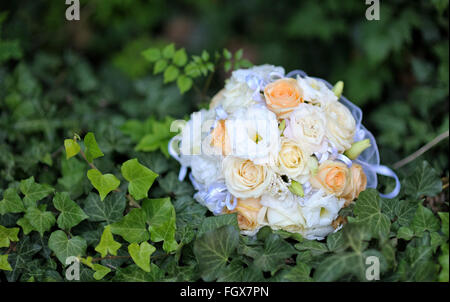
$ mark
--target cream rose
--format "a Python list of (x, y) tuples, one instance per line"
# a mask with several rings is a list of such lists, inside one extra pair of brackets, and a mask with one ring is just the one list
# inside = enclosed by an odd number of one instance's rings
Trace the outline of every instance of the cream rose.
[(254, 198), (260, 197), (269, 185), (273, 176), (273, 172), (265, 166), (261, 165), (257, 165), (250, 160), (229, 156), (223, 160), (222, 164), (225, 182), (230, 193), (235, 197), (244, 199), (253, 197)]
[(326, 135), (326, 118), (321, 108), (310, 104), (303, 103), (298, 106), (298, 108), (289, 115), (286, 121), (286, 127), (284, 131), (285, 136), (297, 142), (301, 146), (303, 151), (311, 154), (315, 152), (325, 152), (327, 148)]
[(252, 231), (256, 229), (259, 225), (257, 221), (257, 217), (260, 210), (261, 210), (262, 206), (260, 202), (260, 198), (249, 198), (245, 199), (238, 199), (236, 208), (232, 211), (229, 211), (230, 213), (237, 212), (237, 217), (240, 230), (248, 231)]
[(299, 104), (303, 103), (302, 92), (295, 79), (289, 78), (283, 78), (271, 83), (266, 86), (264, 90), (264, 94), (267, 107), (279, 117), (277, 118), (283, 118), (295, 109)]
[(305, 183), (308, 180), (310, 171), (309, 167), (308, 162), (310, 155), (303, 151), (299, 144), (292, 140), (284, 137), (281, 140), (281, 146), (278, 155), (274, 164), (274, 168), (279, 174), (286, 175), (292, 179), (297, 181), (301, 183)]
[(321, 106), (324, 106), (329, 103), (335, 102), (339, 99), (337, 97), (323, 82), (310, 77), (303, 78), (298, 75), (297, 81), (300, 88), (302, 88), (304, 101), (314, 104), (317, 104)]
[(220, 103), (224, 109), (228, 113), (232, 113), (237, 109), (249, 106), (255, 103), (253, 99), (253, 95), (254, 91), (244, 82), (238, 81), (235, 77), (231, 77), (228, 81), (225, 86), (225, 90), (220, 98), (223, 98)]
[(299, 233), (305, 228), (305, 220), (302, 214), (302, 208), (292, 195), (287, 196), (286, 200), (281, 201), (273, 196), (265, 194), (261, 198), (261, 203), (263, 207), (258, 215), (258, 222), (262, 225), (268, 225), (274, 229), (282, 229), (291, 232)]
[(353, 142), (356, 129), (356, 122), (349, 109), (339, 102), (332, 102), (326, 104), (324, 108), (325, 113), (327, 121), (326, 128), (327, 126), (327, 136), (330, 141), (336, 148), (340, 153), (351, 147), (351, 145)]
[(349, 170), (343, 162), (327, 160), (318, 166), (318, 170), (316, 175), (310, 178), (310, 182), (313, 188), (322, 189), (329, 194), (333, 194), (338, 197), (342, 196), (342, 195), (350, 180), (349, 176), (350, 176)]
[(342, 195), (342, 198), (346, 199), (345, 207), (352, 201), (358, 197), (360, 193), (366, 189), (367, 183), (367, 178), (363, 170), (361, 165), (353, 163), (350, 169), (350, 176), (349, 181)]

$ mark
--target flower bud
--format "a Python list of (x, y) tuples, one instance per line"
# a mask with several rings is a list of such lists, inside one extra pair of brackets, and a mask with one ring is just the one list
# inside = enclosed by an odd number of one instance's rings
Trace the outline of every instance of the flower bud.
[(363, 151), (371, 146), (370, 141), (369, 139), (365, 139), (360, 141), (359, 141), (352, 144), (351, 148), (347, 149), (344, 153), (344, 155), (353, 160), (357, 158)]
[(338, 81), (334, 86), (332, 89), (332, 90), (337, 97), (338, 97), (339, 99), (342, 94), (344, 86), (344, 82), (342, 81)]
[(304, 193), (302, 185), (296, 181), (292, 180), (290, 187), (289, 185), (289, 190), (294, 194), (299, 196), (302, 197), (304, 196)]

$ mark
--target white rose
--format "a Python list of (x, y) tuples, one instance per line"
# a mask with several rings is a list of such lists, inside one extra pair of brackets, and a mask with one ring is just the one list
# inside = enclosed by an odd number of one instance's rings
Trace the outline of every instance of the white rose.
[(292, 232), (301, 232), (305, 226), (305, 221), (302, 212), (301, 207), (298, 202), (295, 202), (295, 197), (292, 195), (287, 196), (286, 200), (279, 200), (270, 195), (264, 194), (261, 199), (262, 210), (258, 213), (258, 223), (262, 225), (268, 225), (274, 229), (281, 229)]
[(225, 89), (222, 96), (221, 104), (227, 113), (231, 113), (240, 108), (247, 107), (256, 102), (253, 99), (253, 95), (254, 91), (244, 82), (238, 81), (236, 78), (232, 77), (226, 82)]
[(249, 160), (235, 157), (226, 157), (222, 163), (222, 167), (226, 185), (230, 193), (235, 197), (244, 199), (252, 197), (256, 198), (262, 195), (270, 183), (273, 175), (273, 172), (265, 166), (256, 164)]
[(305, 183), (309, 178), (310, 171), (309, 167), (308, 162), (310, 155), (303, 151), (300, 145), (294, 141), (290, 139), (283, 137), (281, 140), (281, 145), (280, 150), (274, 164), (274, 168), (279, 174), (286, 175), (292, 179), (297, 181), (301, 183)]
[(181, 134), (182, 139), (181, 140), (180, 151), (181, 155), (187, 156), (196, 155), (202, 154), (202, 142), (204, 138), (208, 135), (210, 128), (213, 124), (215, 116), (215, 112), (212, 110), (206, 110), (202, 110), (191, 114), (191, 118), (186, 124), (183, 128)]
[(229, 140), (230, 148), (230, 155), (243, 158), (249, 159), (256, 164), (268, 164), (271, 160), (277, 156), (280, 146), (280, 139), (277, 119), (274, 113), (270, 111), (264, 106), (255, 105), (248, 108), (240, 108), (225, 121), (226, 134)]
[(320, 237), (324, 237), (335, 229), (330, 225), (338, 216), (339, 211), (343, 206), (346, 200), (337, 198), (333, 194), (328, 195), (322, 190), (320, 190), (315, 193), (307, 200), (305, 202), (302, 208), (302, 213), (305, 220), (305, 235), (310, 238), (315, 236)]
[(288, 117), (286, 121), (286, 127), (284, 131), (285, 136), (297, 142), (301, 147), (303, 151), (311, 154), (315, 152), (325, 152), (327, 148), (326, 133), (326, 118), (322, 109), (314, 105), (302, 103)]
[(212, 183), (219, 181), (223, 179), (222, 168), (219, 160), (215, 157), (206, 156), (202, 155), (197, 155), (192, 157), (191, 162), (190, 161), (192, 175), (197, 182), (207, 187)]
[(301, 78), (303, 77), (298, 76), (297, 81), (300, 87), (303, 91), (303, 97), (304, 101), (323, 106), (331, 102), (336, 102), (338, 99), (336, 95), (326, 86), (324, 82), (317, 80), (313, 78), (309, 77)]
[(338, 152), (342, 152), (351, 147), (355, 133), (356, 129), (356, 122), (349, 109), (339, 102), (327, 103), (324, 109), (327, 120), (327, 136), (330, 141), (338, 151)]

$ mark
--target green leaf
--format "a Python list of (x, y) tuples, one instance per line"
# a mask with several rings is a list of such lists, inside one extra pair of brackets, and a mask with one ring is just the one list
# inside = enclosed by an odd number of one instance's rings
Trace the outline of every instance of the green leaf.
[(29, 234), (34, 229), (30, 222), (24, 217), (21, 218), (17, 220), (17, 225), (21, 226), (23, 231), (25, 235)]
[(85, 152), (86, 158), (90, 164), (96, 158), (98, 158), (104, 156), (103, 152), (100, 149), (95, 138), (94, 134), (92, 132), (88, 132), (84, 138), (84, 143), (86, 148)]
[(171, 157), (168, 152), (168, 144), (170, 140), (176, 133), (170, 131), (170, 126), (174, 120), (167, 117), (162, 121), (157, 121), (151, 118), (146, 122), (150, 125), (151, 131), (144, 136), (139, 142), (135, 149), (136, 151), (140, 151), (149, 152), (154, 151), (160, 149), (167, 158)]
[(142, 208), (146, 214), (146, 215), (152, 242), (157, 242), (164, 241), (163, 248), (167, 253), (177, 249), (178, 245), (175, 239), (176, 222), (175, 217), (175, 210), (169, 198), (161, 198), (159, 199), (147, 199), (143, 201)]
[(436, 231), (440, 229), (440, 224), (438, 218), (434, 215), (432, 211), (425, 207), (420, 204), (411, 223), (411, 227), (414, 232), (417, 236), (421, 237), (425, 231)]
[(243, 49), (238, 49), (240, 50), (236, 51), (234, 56), (235, 60), (239, 61), (239, 59), (240, 61), (243, 55)]
[(154, 253), (156, 249), (155, 247), (144, 241), (140, 245), (137, 243), (133, 243), (128, 246), (128, 250), (130, 255), (135, 263), (142, 269), (147, 272), (150, 272), (151, 269), (150, 264), (150, 255)]
[(33, 207), (29, 207), (26, 211), (25, 217), (31, 225), (33, 229), (39, 232), (41, 236), (47, 231), (49, 231), (54, 224), (55, 224), (56, 220), (52, 212), (46, 211), (41, 211), (40, 209)]
[(93, 275), (94, 279), (99, 280), (103, 279), (110, 271), (111, 273), (111, 269), (105, 266), (98, 264), (93, 264), (92, 267), (93, 268), (95, 272)]
[(128, 190), (133, 197), (137, 200), (140, 200), (148, 196), (148, 191), (152, 185), (154, 181), (158, 176), (158, 175), (148, 168), (139, 163), (137, 159), (131, 159), (122, 164), (121, 170), (123, 177), (129, 182)]
[(8, 254), (4, 254), (6, 255), (0, 255), (0, 270), (11, 271), (12, 271), (12, 268), (9, 262), (8, 261)]
[(160, 73), (165, 70), (168, 64), (166, 60), (164, 59), (159, 59), (155, 64), (154, 66), (153, 73), (156, 74)]
[(231, 213), (233, 214), (227, 214), (215, 216), (206, 217), (203, 221), (202, 224), (197, 232), (198, 237), (209, 231), (214, 230), (223, 226), (228, 225), (232, 226), (237, 230), (239, 231), (239, 228), (237, 218), (237, 214), (235, 213)]
[(146, 60), (151, 61), (149, 62), (154, 62), (160, 59), (161, 57), (161, 52), (159, 49), (155, 48), (149, 48), (142, 52), (142, 54)]
[(96, 169), (91, 169), (87, 172), (87, 176), (94, 188), (96, 188), (100, 195), (101, 200), (103, 201), (107, 194), (114, 190), (118, 188), (120, 184), (120, 180), (119, 180), (112, 174), (106, 174), (102, 175), (100, 171)]
[(21, 274), (25, 271), (28, 271), (31, 263), (33, 255), (34, 255), (42, 249), (41, 245), (31, 242), (30, 236), (26, 236), (20, 240), (17, 244), (14, 253), (9, 254), (8, 262), (9, 262), (13, 271), (6, 272), (6, 276), (7, 280), (11, 282), (16, 281)]
[(405, 186), (405, 193), (410, 196), (416, 199), (422, 196), (434, 196), (442, 191), (442, 182), (440, 178), (438, 173), (424, 160), (421, 165), (418, 165), (412, 174), (406, 179)]
[(234, 226), (223, 226), (221, 228), (207, 232), (197, 239), (194, 244), (194, 253), (198, 261), (201, 275), (205, 281), (211, 281), (217, 278), (218, 274), (225, 268), (229, 258), (236, 249), (239, 243), (239, 232)]
[(409, 228), (405, 226), (401, 226), (397, 232), (397, 236), (399, 239), (410, 240), (414, 235), (414, 231)]
[(65, 139), (64, 141), (64, 145), (66, 153), (66, 159), (70, 159), (71, 157), (75, 156), (79, 153), (81, 149), (78, 143), (73, 139)]
[(132, 264), (124, 268), (119, 268), (115, 277), (114, 277), (113, 281), (126, 282), (151, 282), (162, 281), (164, 275), (164, 271), (160, 270), (158, 266), (151, 264), (150, 272), (146, 272), (142, 270), (136, 265)]
[(209, 53), (205, 50), (203, 50), (201, 56), (202, 60), (206, 62), (207, 61), (208, 61), (210, 57)]
[(171, 65), (165, 69), (164, 74), (164, 83), (167, 83), (172, 82), (176, 80), (179, 74), (179, 69), (173, 65)]
[(225, 59), (230, 60), (232, 58), (232, 54), (229, 50), (225, 49), (223, 51), (223, 55)]
[(164, 58), (169, 59), (173, 57), (175, 53), (175, 45), (172, 43), (163, 48), (162, 53)]
[(440, 264), (442, 268), (438, 278), (439, 282), (449, 282), (449, 245), (448, 243), (444, 245), (443, 245), (441, 249), (441, 254), (438, 259)]
[(101, 201), (99, 195), (95, 193), (90, 193), (85, 201), (84, 212), (88, 214), (89, 218), (87, 219), (90, 221), (99, 222), (104, 221), (109, 224), (116, 222), (122, 219), (126, 204), (125, 192), (115, 192), (106, 197), (104, 201)]
[(141, 209), (135, 208), (130, 211), (122, 220), (111, 225), (111, 232), (121, 236), (130, 243), (137, 242), (147, 241), (150, 237), (146, 227), (146, 216), (145, 212)]
[(25, 196), (23, 200), (25, 207), (36, 206), (36, 202), (44, 198), (54, 191), (54, 189), (48, 185), (35, 183), (34, 177), (32, 175), (29, 179), (21, 180), (20, 185), (20, 190)]
[(0, 202), (0, 215), (3, 215), (7, 213), (20, 213), (25, 211), (25, 208), (22, 201), (15, 188), (9, 188), (5, 190), (3, 194), (3, 198)]
[(305, 241), (295, 244), (295, 248), (301, 251), (306, 251), (310, 250), (313, 255), (320, 255), (329, 251), (328, 250), (327, 244), (312, 240), (305, 240)]
[(441, 220), (441, 230), (444, 235), (448, 238), (449, 236), (449, 213), (447, 212), (438, 212), (438, 214)]
[(307, 265), (304, 263), (302, 263), (301, 262), (296, 264), (296, 266), (292, 267), (286, 275), (282, 278), (286, 281), (293, 282), (309, 282), (313, 280), (310, 276), (311, 268)]
[(74, 226), (78, 225), (82, 221), (88, 217), (83, 211), (75, 202), (70, 199), (70, 195), (66, 192), (56, 193), (53, 199), (53, 203), (56, 209), (61, 212), (57, 219), (57, 223), (60, 228), (66, 230), (70, 230)]
[(9, 247), (11, 241), (19, 241), (18, 236), (18, 234), (20, 230), (19, 228), (7, 228), (1, 225), (0, 226), (0, 248), (5, 247)]
[(291, 256), (296, 253), (296, 252), (289, 243), (282, 239), (277, 234), (271, 234), (265, 241), (264, 248), (260, 254), (255, 257), (254, 265), (263, 271), (268, 271), (273, 272), (283, 265), (285, 260)]
[(391, 223), (388, 216), (381, 212), (381, 200), (379, 196), (377, 191), (373, 189), (367, 189), (360, 194), (354, 208), (354, 213), (357, 217), (357, 221), (367, 224), (369, 228), (374, 236), (378, 236), (380, 234), (387, 235), (389, 232)]
[(193, 82), (191, 78), (185, 75), (182, 75), (177, 78), (177, 85), (179, 89), (181, 94), (185, 93), (185, 92), (190, 90), (193, 84)]
[(109, 252), (112, 255), (117, 255), (117, 251), (121, 246), (121, 244), (115, 241), (111, 232), (111, 226), (109, 225), (105, 227), (99, 243), (95, 248), (95, 250), (101, 254), (101, 257), (105, 257)]
[(180, 48), (182, 49), (177, 50), (174, 55), (173, 60), (174, 64), (181, 67), (185, 65), (187, 62), (187, 56), (186, 52), (184, 48)]
[(347, 246), (342, 231), (338, 231), (327, 236), (327, 238), (326, 243), (329, 251), (336, 252), (344, 250)]
[(60, 262), (65, 266), (67, 258), (73, 256), (77, 257), (84, 256), (86, 251), (87, 245), (85, 239), (79, 236), (74, 236), (69, 240), (67, 236), (62, 230), (57, 230), (52, 233), (49, 238), (48, 243), (49, 248), (53, 251)]

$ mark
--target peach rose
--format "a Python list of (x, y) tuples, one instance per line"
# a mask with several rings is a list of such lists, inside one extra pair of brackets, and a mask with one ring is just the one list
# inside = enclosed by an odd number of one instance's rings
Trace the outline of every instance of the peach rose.
[(360, 193), (366, 189), (367, 182), (367, 178), (363, 170), (361, 165), (354, 163), (350, 169), (350, 174), (349, 181), (341, 197), (347, 200), (344, 206), (348, 206), (350, 203), (352, 201), (358, 197)]
[(349, 169), (347, 167), (344, 163), (336, 161), (327, 160), (320, 164), (316, 175), (310, 179), (311, 185), (315, 188), (319, 189), (321, 188), (325, 190), (328, 194), (333, 194), (337, 197), (341, 197), (350, 181), (349, 177), (350, 175)]
[(222, 155), (227, 155), (231, 152), (229, 138), (226, 132), (225, 121), (226, 120), (220, 120), (217, 124), (217, 126), (212, 130), (211, 135), (211, 146), (221, 151)]
[(266, 86), (264, 90), (264, 94), (267, 106), (270, 110), (276, 114), (278, 118), (282, 118), (292, 111), (301, 103), (304, 103), (301, 94), (301, 90), (296, 80), (291, 78), (283, 78), (271, 83)]
[(259, 212), (262, 207), (260, 203), (260, 198), (249, 198), (245, 199), (239, 199), (236, 207), (231, 213), (237, 212), (237, 217), (240, 230), (252, 230), (256, 229), (258, 225), (257, 218)]

